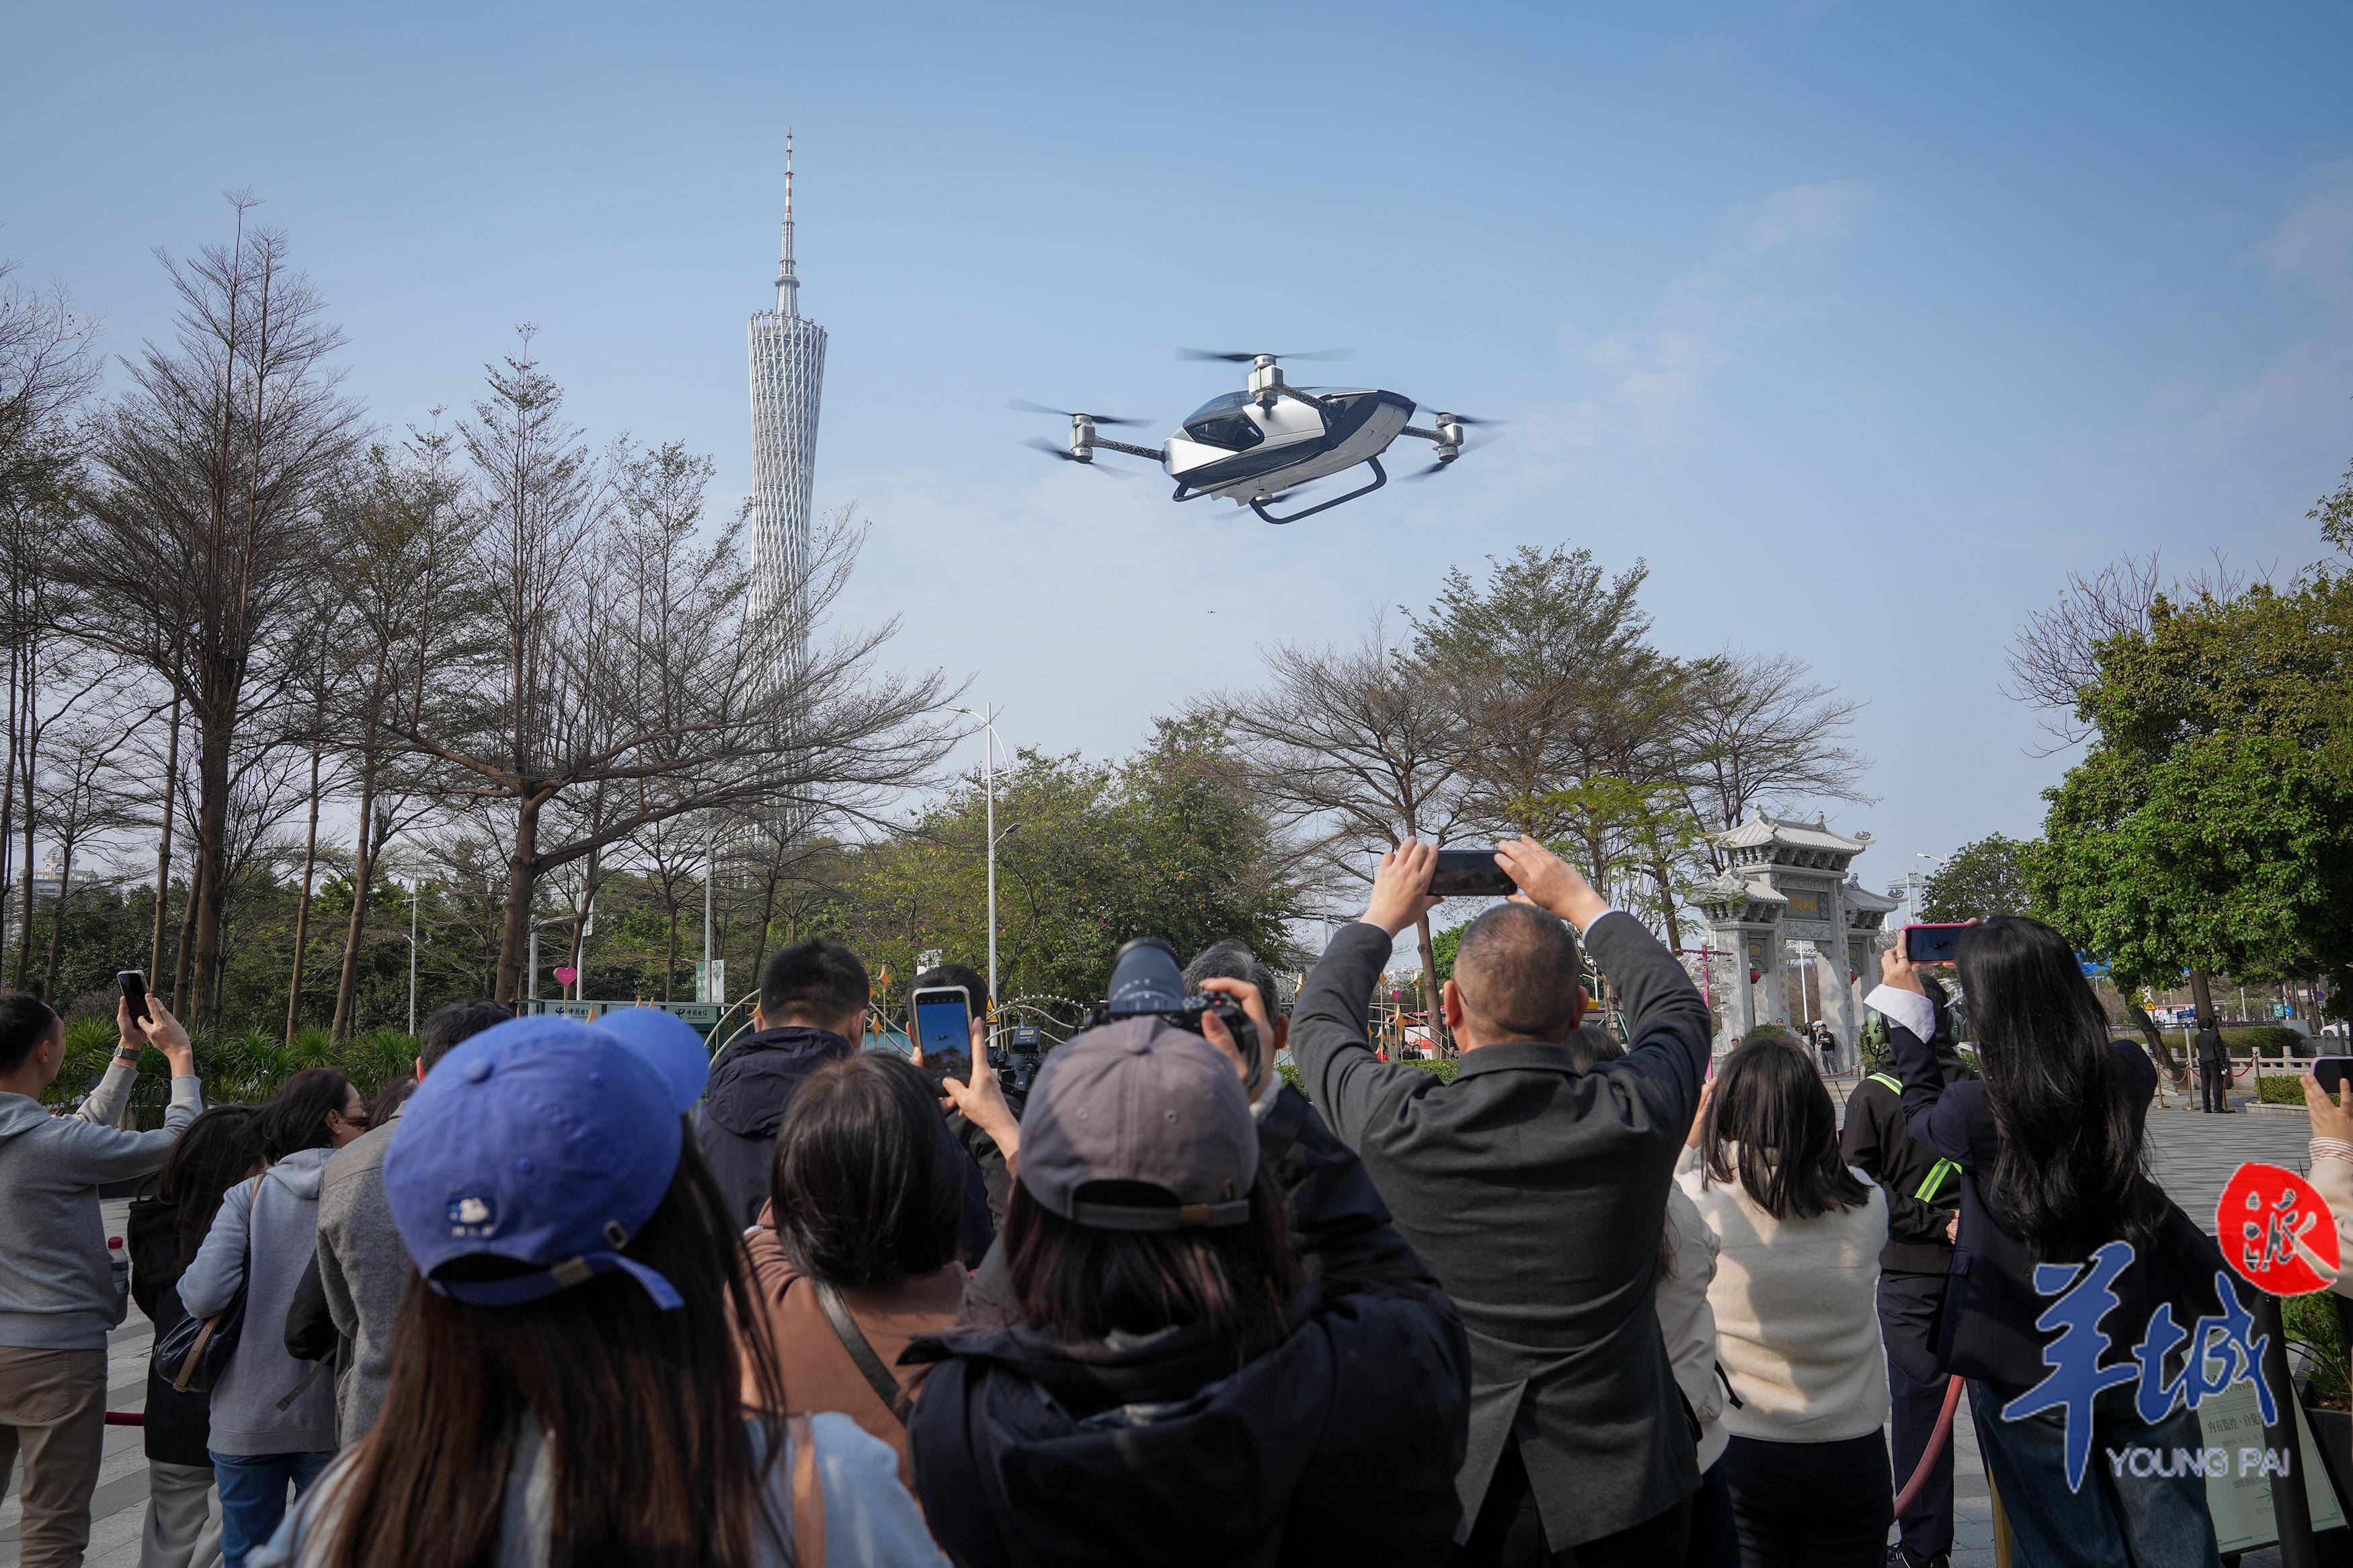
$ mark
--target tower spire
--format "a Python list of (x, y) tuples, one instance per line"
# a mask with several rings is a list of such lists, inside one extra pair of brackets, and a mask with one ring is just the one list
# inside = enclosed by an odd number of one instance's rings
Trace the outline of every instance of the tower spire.
[(780, 268), (776, 282), (777, 291), (776, 310), (781, 317), (797, 317), (797, 280), (795, 269), (793, 196), (793, 130), (788, 125), (786, 142), (785, 208), (782, 229)]

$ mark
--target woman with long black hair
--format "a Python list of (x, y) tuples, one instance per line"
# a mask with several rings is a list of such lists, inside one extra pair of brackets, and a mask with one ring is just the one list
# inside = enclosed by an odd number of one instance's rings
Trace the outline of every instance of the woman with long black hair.
[(1678, 1181), (1717, 1240), (1716, 1270), (1708, 1287), (1720, 1361), (1737, 1402), (1723, 1417), (1731, 1437), (1721, 1461), (1745, 1568), (1876, 1568), (1884, 1560), (1893, 1499), (1884, 1430), (1889, 1397), (1874, 1308), (1879, 1257), (1887, 1237), (1887, 1208), (1882, 1190), (1847, 1164), (1840, 1151), (1836, 1110), (1806, 1047), (1769, 1037), (1740, 1045), (1721, 1064)]
[(255, 1562), (257, 1568), (407, 1568), (413, 1564), (765, 1568), (861, 1563), (942, 1563), (888, 1449), (839, 1414), (790, 1418), (727, 1202), (683, 1136), (683, 1090), (613, 1036), (571, 1020), (531, 1016), (491, 1027), (450, 1051), (408, 1100), (384, 1159), (385, 1196), (416, 1267), (400, 1313), (385, 1402), (378, 1423), (328, 1471)]
[[(157, 1173), (143, 1184), (129, 1206), (125, 1225), (133, 1299), (161, 1337), (186, 1315), (175, 1287), (198, 1250), (228, 1189), (253, 1173), (254, 1156), (245, 1136), (256, 1111), (246, 1106), (219, 1106), (204, 1111), (183, 1131)], [(149, 1464), (149, 1500), (142, 1541), (141, 1568), (186, 1568), (192, 1563), (211, 1561), (219, 1532), (208, 1515), (215, 1472), (207, 1448), (209, 1402), (206, 1394), (175, 1391), (167, 1378), (150, 1365), (142, 1436)]]
[(2137, 1045), (2116, 1038), (2069, 942), (2052, 927), (2024, 917), (1999, 916), (1973, 924), (1960, 938), (1957, 963), (1982, 1077), (1949, 1084), (1928, 1043), (1935, 1026), (1918, 973), (1897, 947), (1882, 955), (1883, 983), (1866, 1001), (1888, 1017), (1909, 1134), (1928, 1150), (1962, 1166), (1960, 1221), (1936, 1348), (1943, 1367), (1968, 1377), (1978, 1438), (2023, 1560), (2041, 1565), (2211, 1565), (2219, 1562), (2201, 1475), (2176, 1465), (2148, 1476), (2117, 1472), (2103, 1458), (2110, 1449), (2199, 1450), (2203, 1442), (2195, 1415), (2179, 1404), (2158, 1422), (2142, 1419), (2132, 1382), (2107, 1389), (2094, 1405), (2088, 1465), (2072, 1476), (2064, 1408), (2008, 1410), (2052, 1371), (2043, 1351), (2055, 1333), (2035, 1326), (2055, 1298), (2036, 1290), (2036, 1264), (2083, 1265), (2109, 1242), (2129, 1243), (2131, 1260), (2110, 1285), (2120, 1303), (2105, 1322), (2099, 1364), (2123, 1363), (2162, 1304), (2183, 1329), (2218, 1310), (2219, 1250), (2159, 1189), (2145, 1164), (2143, 1123), (2158, 1074)]

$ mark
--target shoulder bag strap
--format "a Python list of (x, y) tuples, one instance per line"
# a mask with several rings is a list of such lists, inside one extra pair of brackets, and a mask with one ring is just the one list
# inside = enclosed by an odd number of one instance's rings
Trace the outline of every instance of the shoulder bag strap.
[(822, 1568), (826, 1557), (825, 1505), (812, 1424), (807, 1414), (787, 1417), (786, 1435), (793, 1454), (790, 1481), (790, 1502), (795, 1562), (801, 1568)]
[[(175, 1393), (185, 1393), (207, 1345), (227, 1309), (225, 1308), (206, 1320), (171, 1384)], [(252, 1207), (257, 1205), (261, 1184), (261, 1176), (253, 1179), (253, 1195), (249, 1202), (246, 1237), (240, 1263), (241, 1272), (238, 1292), (244, 1292), (249, 1285), (252, 1218)]]
[(828, 1282), (811, 1279), (817, 1298), (843, 1348), (876, 1395), (882, 1401), (902, 1426), (905, 1426), (910, 1402), (899, 1382), (871, 1345), (837, 1289)]

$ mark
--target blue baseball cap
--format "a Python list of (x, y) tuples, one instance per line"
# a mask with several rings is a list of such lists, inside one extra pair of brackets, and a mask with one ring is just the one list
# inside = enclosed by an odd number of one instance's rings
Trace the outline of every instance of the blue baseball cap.
[(674, 1014), (659, 1008), (635, 1006), (603, 1014), (591, 1026), (612, 1036), (658, 1071), (669, 1087), (671, 1108), (676, 1114), (689, 1113), (703, 1094), (712, 1061), (701, 1036)]
[[(681, 1155), (682, 1131), (673, 1087), (654, 1066), (612, 1034), (574, 1019), (531, 1016), (498, 1025), (461, 1043), (436, 1066), (406, 1104), (385, 1156), (382, 1181), (394, 1220), (416, 1266), (436, 1292), (476, 1305), (501, 1306), (537, 1300), (613, 1269), (627, 1272), (666, 1310), (682, 1305), (678, 1291), (662, 1275), (621, 1254), (668, 1191)], [(526, 1269), (510, 1278), (465, 1279), (440, 1277), (445, 1265), (474, 1257), (503, 1259)]]

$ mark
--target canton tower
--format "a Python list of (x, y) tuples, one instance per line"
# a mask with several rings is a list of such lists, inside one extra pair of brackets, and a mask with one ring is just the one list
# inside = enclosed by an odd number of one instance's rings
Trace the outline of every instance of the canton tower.
[(827, 338), (825, 329), (798, 310), (793, 204), (792, 132), (787, 128), (785, 205), (775, 307), (751, 316), (748, 330), (753, 447), (753, 607), (755, 622), (775, 637), (780, 662), (797, 662), (807, 647), (801, 592), (808, 563), (814, 461)]

